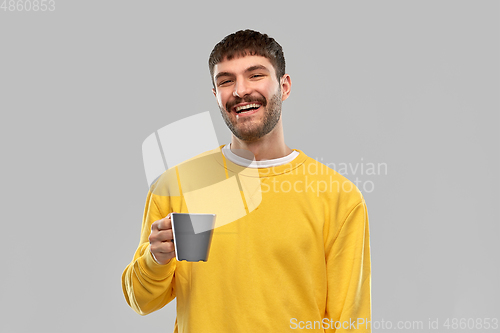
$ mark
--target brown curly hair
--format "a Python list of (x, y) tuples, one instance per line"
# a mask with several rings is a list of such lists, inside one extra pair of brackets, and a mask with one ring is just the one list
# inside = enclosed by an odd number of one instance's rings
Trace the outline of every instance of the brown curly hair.
[(210, 55), (208, 63), (213, 85), (215, 89), (215, 84), (213, 80), (214, 66), (225, 59), (230, 60), (234, 58), (249, 55), (256, 55), (263, 56), (269, 59), (275, 70), (278, 81), (285, 73), (285, 60), (283, 51), (281, 45), (277, 43), (274, 39), (265, 34), (252, 30), (246, 29), (248, 30), (241, 30), (227, 36), (215, 45)]

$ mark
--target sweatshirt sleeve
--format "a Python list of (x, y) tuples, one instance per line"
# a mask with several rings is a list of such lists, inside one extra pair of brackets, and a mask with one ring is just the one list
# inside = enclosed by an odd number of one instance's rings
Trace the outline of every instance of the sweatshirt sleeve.
[(170, 205), (168, 205), (168, 198), (165, 198), (165, 204), (160, 207), (156, 201), (156, 195), (149, 191), (147, 198), (143, 218), (140, 243), (134, 255), (132, 262), (127, 266), (122, 275), (122, 286), (125, 298), (128, 304), (139, 314), (145, 315), (160, 309), (175, 298), (175, 276), (176, 258), (171, 259), (167, 264), (163, 265), (158, 264), (154, 259), (150, 251), (149, 237), (151, 230), (151, 225), (155, 221), (165, 217), (170, 211)]
[(350, 209), (339, 229), (332, 230), (325, 247), (328, 281), (327, 306), (325, 315), (330, 321), (330, 328), (324, 332), (371, 332), (371, 275), (369, 229), (366, 205), (363, 200)]

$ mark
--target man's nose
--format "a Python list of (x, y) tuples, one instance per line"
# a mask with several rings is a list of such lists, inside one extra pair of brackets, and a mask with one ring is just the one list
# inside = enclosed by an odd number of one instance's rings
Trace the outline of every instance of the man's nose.
[(237, 81), (233, 92), (233, 96), (242, 98), (249, 93), (249, 88), (247, 84), (245, 82), (241, 81)]

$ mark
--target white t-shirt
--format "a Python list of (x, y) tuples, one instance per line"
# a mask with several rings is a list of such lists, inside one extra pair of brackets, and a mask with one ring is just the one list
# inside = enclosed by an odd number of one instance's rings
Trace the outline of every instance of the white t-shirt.
[(290, 162), (300, 154), (295, 150), (288, 155), (280, 158), (274, 159), (257, 161), (253, 160), (253, 161), (247, 159), (239, 156), (233, 153), (230, 148), (231, 144), (227, 144), (222, 148), (222, 152), (227, 159), (234, 163), (238, 165), (245, 166), (251, 168), (264, 168), (277, 166), (285, 164)]

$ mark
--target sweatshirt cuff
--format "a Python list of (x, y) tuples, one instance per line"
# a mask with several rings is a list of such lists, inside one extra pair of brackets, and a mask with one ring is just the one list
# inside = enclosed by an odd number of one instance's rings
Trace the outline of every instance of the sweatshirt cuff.
[(152, 253), (150, 250), (149, 246), (148, 246), (143, 256), (139, 257), (139, 263), (142, 268), (146, 273), (149, 277), (156, 279), (163, 279), (168, 277), (174, 273), (176, 265), (175, 263), (176, 261), (174, 257), (167, 263), (163, 265), (159, 264), (154, 258)]

